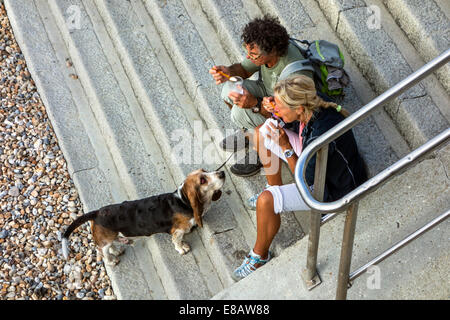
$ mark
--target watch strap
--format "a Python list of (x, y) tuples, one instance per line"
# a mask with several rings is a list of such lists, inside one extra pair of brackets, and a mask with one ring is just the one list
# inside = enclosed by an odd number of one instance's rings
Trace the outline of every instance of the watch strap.
[(291, 156), (294, 154), (294, 150), (292, 149), (288, 149), (284, 151), (284, 156), (287, 158), (293, 157)]
[(253, 108), (252, 106), (252, 111), (255, 113), (259, 113), (261, 109), (262, 101), (263, 99), (261, 97), (257, 97), (257, 103)]

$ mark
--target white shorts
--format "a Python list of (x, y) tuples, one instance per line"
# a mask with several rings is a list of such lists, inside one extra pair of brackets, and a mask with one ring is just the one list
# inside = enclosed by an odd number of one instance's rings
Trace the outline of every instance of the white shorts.
[[(274, 200), (274, 211), (276, 214), (288, 211), (307, 211), (311, 210), (306, 204), (300, 195), (300, 194), (295, 183), (279, 186), (271, 186), (266, 189), (271, 192)], [(272, 123), (276, 120), (271, 119), (267, 119), (263, 126), (259, 130), (262, 134), (264, 138), (264, 145), (266, 149), (270, 151), (284, 161), (287, 162), (287, 161), (281, 148), (277, 143), (265, 136), (268, 129), (266, 127), (271, 121)], [(301, 149), (299, 135), (293, 131), (285, 129), (285, 131), (294, 150), (298, 157), (300, 155)]]
[(299, 192), (295, 183), (279, 186), (269, 186), (266, 190), (270, 191), (273, 197), (274, 201), (274, 212), (277, 214), (282, 212), (291, 211), (307, 211), (311, 210), (306, 204), (302, 198)]

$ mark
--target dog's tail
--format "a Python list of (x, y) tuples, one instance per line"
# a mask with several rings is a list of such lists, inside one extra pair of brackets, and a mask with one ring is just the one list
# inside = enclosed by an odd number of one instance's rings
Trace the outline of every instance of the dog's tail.
[(63, 255), (66, 260), (68, 259), (69, 252), (68, 243), (68, 239), (71, 233), (77, 228), (81, 225), (88, 221), (93, 220), (96, 218), (99, 211), (97, 210), (96, 210), (83, 215), (79, 217), (71, 223), (64, 233), (62, 239), (62, 251)]

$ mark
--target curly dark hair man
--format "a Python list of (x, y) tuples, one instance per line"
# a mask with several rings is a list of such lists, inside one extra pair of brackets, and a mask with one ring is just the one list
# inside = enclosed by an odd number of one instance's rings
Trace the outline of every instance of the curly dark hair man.
[(251, 47), (254, 43), (266, 54), (270, 53), (273, 51), (279, 56), (283, 56), (287, 53), (289, 42), (289, 36), (287, 31), (280, 23), (278, 18), (266, 15), (262, 18), (256, 18), (245, 26), (241, 38), (244, 44), (249, 44)]
[[(282, 26), (277, 18), (266, 14), (249, 22), (244, 28), (241, 37), (246, 56), (242, 62), (227, 66), (220, 65), (212, 67), (209, 71), (217, 84), (225, 84), (222, 89), (221, 97), (231, 110), (231, 121), (240, 128), (236, 133), (225, 138), (220, 144), (225, 151), (236, 151), (249, 145), (253, 129), (263, 124), (272, 114), (268, 106), (268, 101), (273, 98), (273, 89), (285, 67), (293, 62), (305, 59), (298, 48), (290, 42), (287, 30)], [(256, 152), (249, 148), (243, 163), (237, 163), (230, 168), (231, 172), (238, 176), (246, 177), (258, 173), (262, 166), (257, 156), (250, 156), (250, 152)], [(228, 81), (231, 76), (244, 78), (242, 87), (238, 90)], [(304, 70), (295, 72), (313, 78), (312, 72)], [(259, 80), (253, 80), (247, 79), (257, 72), (259, 73)], [(256, 159), (257, 163), (250, 163), (250, 159)]]

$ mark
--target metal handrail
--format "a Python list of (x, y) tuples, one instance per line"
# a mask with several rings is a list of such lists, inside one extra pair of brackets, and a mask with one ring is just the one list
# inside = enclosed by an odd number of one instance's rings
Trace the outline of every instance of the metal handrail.
[[(322, 147), (328, 144), (358, 124), (372, 114), (379, 107), (388, 101), (396, 97), (411, 87), (437, 69), (446, 63), (450, 61), (450, 49), (447, 49), (444, 53), (437, 57), (397, 84), (367, 104), (359, 110), (345, 119), (334, 127), (323, 134), (316, 139), (303, 150), (297, 162), (295, 170), (295, 180), (300, 193), (306, 204), (317, 212), (324, 213), (342, 211), (352, 202), (375, 190), (377, 186), (386, 181), (408, 164), (415, 160), (405, 157), (402, 162), (397, 166), (395, 165), (383, 171), (340, 199), (333, 202), (323, 203), (313, 198), (305, 181), (305, 177), (306, 165), (316, 152)], [(411, 157), (415, 157), (415, 152), (412, 152)], [(443, 133), (448, 135), (448, 130)]]
[[(388, 101), (396, 97), (420, 81), (434, 71), (450, 61), (450, 48), (446, 51), (400, 82), (367, 104), (359, 110), (325, 133), (320, 136), (303, 150), (297, 162), (295, 169), (295, 180), (301, 196), (307, 205), (312, 209), (311, 213), (309, 239), (306, 268), (302, 271), (302, 276), (309, 291), (322, 282), (316, 269), (318, 246), (320, 231), (320, 214), (334, 212), (347, 211), (344, 228), (338, 277), (336, 299), (346, 299), (347, 291), (347, 286), (349, 282), (351, 258), (354, 238), (359, 199), (372, 192), (427, 154), (431, 152), (450, 139), (450, 127), (446, 130), (372, 178), (340, 199), (333, 202), (325, 203), (321, 202), (324, 188), (326, 171), (326, 163), (328, 151), (328, 144), (358, 124), (372, 114), (379, 107)], [(314, 198), (310, 193), (309, 188), (305, 181), (306, 166), (309, 161), (317, 152), (314, 189)], [(325, 218), (334, 217), (336, 213)], [(398, 246), (397, 250), (402, 246)]]

